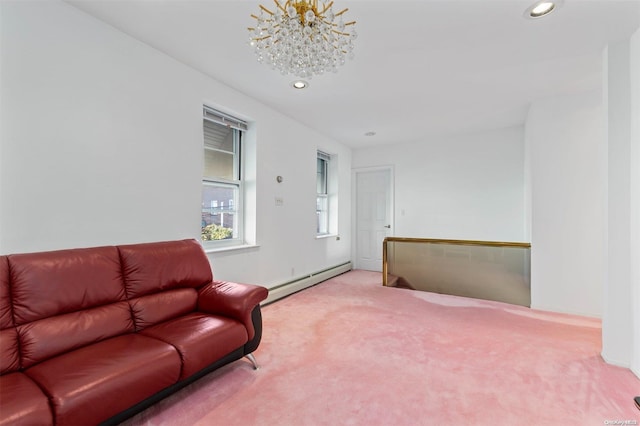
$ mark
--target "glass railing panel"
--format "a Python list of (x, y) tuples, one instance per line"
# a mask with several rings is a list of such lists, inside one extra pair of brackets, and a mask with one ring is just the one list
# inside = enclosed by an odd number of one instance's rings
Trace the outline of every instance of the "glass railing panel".
[(530, 306), (531, 301), (530, 280), (530, 245), (526, 243), (514, 243), (396, 238), (391, 237), (384, 240), (383, 279), (385, 284), (425, 291), (497, 301), (526, 306)]

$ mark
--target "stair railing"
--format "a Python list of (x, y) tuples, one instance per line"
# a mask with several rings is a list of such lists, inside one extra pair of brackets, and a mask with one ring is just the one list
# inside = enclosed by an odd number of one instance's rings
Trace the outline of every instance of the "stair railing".
[(418, 238), (388, 237), (383, 240), (383, 285), (408, 288), (425, 291), (498, 301), (526, 306), (530, 306), (531, 301), (530, 286), (530, 243)]

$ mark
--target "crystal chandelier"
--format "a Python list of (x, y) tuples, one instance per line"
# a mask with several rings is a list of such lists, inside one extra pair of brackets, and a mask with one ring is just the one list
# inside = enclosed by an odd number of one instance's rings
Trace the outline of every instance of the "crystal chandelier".
[(355, 21), (345, 23), (342, 16), (348, 9), (344, 9), (336, 13), (332, 11), (333, 1), (319, 6), (318, 0), (288, 0), (282, 5), (278, 0), (274, 0), (276, 7), (274, 12), (260, 4), (260, 16), (250, 15), (257, 20), (256, 26), (248, 29), (251, 33), (249, 43), (254, 48), (258, 62), (265, 63), (278, 70), (284, 75), (291, 74), (303, 78), (308, 78), (328, 72), (337, 72), (337, 67), (345, 64), (346, 58), (353, 59), (353, 41), (358, 37), (354, 27)]

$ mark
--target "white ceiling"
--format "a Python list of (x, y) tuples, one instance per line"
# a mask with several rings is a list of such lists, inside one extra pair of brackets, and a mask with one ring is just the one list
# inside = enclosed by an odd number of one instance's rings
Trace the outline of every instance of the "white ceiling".
[[(440, 134), (480, 131), (524, 124), (528, 106), (533, 100), (555, 95), (598, 89), (602, 78), (602, 51), (608, 42), (626, 39), (640, 24), (640, 0), (564, 0), (562, 6), (544, 19), (524, 19), (523, 14), (534, 0), (509, 0), (335, 1), (334, 11), (349, 7), (346, 18), (357, 21), (358, 38), (355, 43), (355, 57), (336, 73), (312, 77), (308, 90), (295, 90), (289, 85), (296, 77), (285, 76), (256, 61), (248, 42), (248, 28), (255, 22), (249, 15), (258, 12), (260, 3), (271, 8), (272, 0), (169, 0), (67, 0), (67, 2), (182, 62), (347, 145), (356, 148), (382, 144), (421, 141)], [(368, 130), (377, 132), (373, 137), (363, 136)]]

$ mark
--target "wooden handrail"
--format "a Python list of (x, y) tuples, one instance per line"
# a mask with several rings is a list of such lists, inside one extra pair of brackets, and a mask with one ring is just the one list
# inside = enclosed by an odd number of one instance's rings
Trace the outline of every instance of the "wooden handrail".
[(437, 244), (473, 245), (496, 247), (512, 247), (531, 248), (531, 243), (515, 242), (505, 242), (489, 241), (467, 240), (443, 239), (415, 238), (399, 237), (386, 237), (383, 241), (384, 245), (387, 241), (398, 242), (432, 243)]

